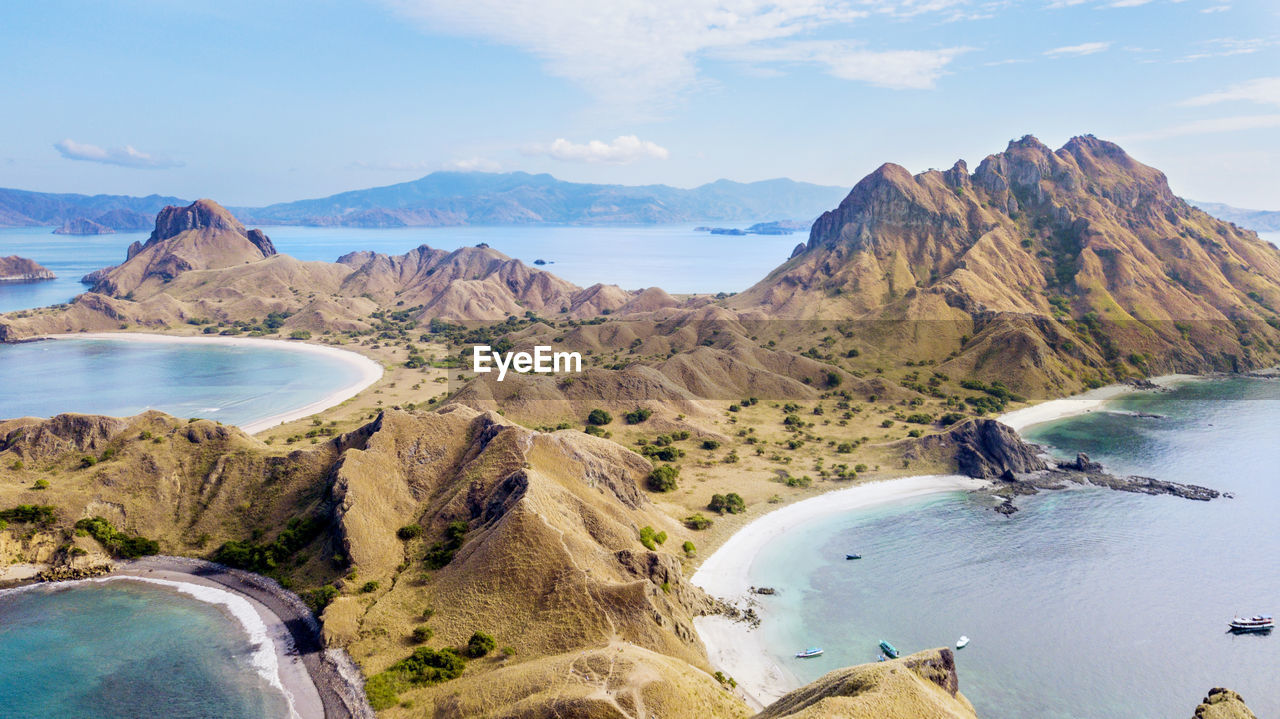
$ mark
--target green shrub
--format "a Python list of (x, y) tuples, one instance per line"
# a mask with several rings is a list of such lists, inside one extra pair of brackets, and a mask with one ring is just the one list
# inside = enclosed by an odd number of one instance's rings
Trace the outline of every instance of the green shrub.
[(702, 449), (707, 450), (714, 450), (720, 448), (720, 442), (716, 440), (712, 439), (705, 439), (701, 444)]
[(624, 420), (627, 424), (632, 425), (641, 423), (647, 420), (652, 414), (652, 410), (645, 408), (638, 407), (632, 411), (624, 414)]
[(456, 520), (447, 526), (444, 540), (433, 544), (426, 553), (425, 560), (427, 567), (431, 569), (439, 569), (447, 565), (462, 545), (469, 527), (466, 521)]
[(425, 625), (419, 625), (413, 629), (411, 634), (412, 640), (416, 643), (423, 643), (429, 641), (433, 635), (433, 630), (429, 627)]
[(596, 426), (602, 426), (610, 424), (613, 420), (612, 416), (604, 410), (598, 408), (590, 411), (587, 420), (588, 424)]
[(229, 566), (265, 574), (288, 562), (294, 554), (321, 534), (328, 524), (324, 521), (316, 518), (300, 518), (296, 517), (289, 520), (285, 529), (270, 543), (260, 544), (250, 541), (239, 541), (235, 540), (224, 543), (212, 556), (213, 561)]
[(650, 490), (657, 492), (667, 492), (675, 490), (678, 487), (677, 480), (679, 473), (679, 468), (673, 465), (668, 464), (655, 467), (648, 476), (647, 483)]
[(309, 340), (312, 336), (311, 332), (307, 330), (295, 330), (290, 333), (290, 339), (297, 340)]
[(426, 647), (419, 647), (410, 656), (393, 664), (386, 670), (369, 678), (365, 685), (365, 693), (374, 709), (380, 711), (390, 708), (399, 703), (398, 692), (417, 686), (439, 683), (460, 676), (465, 668), (465, 660), (453, 649), (434, 650)]
[(379, 588), (380, 584), (377, 580), (371, 580), (364, 583), (361, 587), (360, 591), (363, 593), (371, 593), (375, 591)]
[(33, 489), (38, 490), (44, 490), (49, 488), (50, 484), (48, 480), (44, 479), (37, 479), (33, 484)]
[(485, 656), (496, 648), (496, 640), (491, 636), (482, 632), (476, 631), (470, 638), (463, 652), (468, 658), (479, 658)]
[(657, 531), (650, 526), (645, 526), (639, 530), (640, 540), (643, 546), (650, 550), (656, 550), (656, 546), (662, 544), (666, 541), (667, 537), (666, 533)]
[(695, 530), (703, 530), (712, 526), (713, 521), (699, 513), (696, 513), (687, 517), (683, 520), (686, 527)]
[(96, 540), (114, 556), (130, 559), (159, 553), (159, 547), (156, 541), (137, 536), (131, 536), (114, 528), (110, 522), (104, 518), (95, 516), (91, 518), (82, 519), (76, 522), (75, 528), (85, 532)]
[(881, 422), (881, 428), (891, 428), (894, 424), (894, 420), (886, 419)]
[(714, 494), (708, 505), (708, 509), (723, 514), (727, 513), (734, 514), (744, 512), (746, 508), (745, 502), (739, 494), (735, 493), (730, 493), (726, 495)]
[(52, 525), (56, 520), (56, 507), (44, 505), (19, 505), (7, 510), (0, 510), (0, 521), (37, 524), (44, 526)]
[(339, 590), (335, 587), (331, 585), (326, 585), (319, 588), (311, 590), (303, 595), (303, 599), (314, 614), (319, 615), (339, 594)]
[(696, 556), (696, 547), (692, 541), (687, 540), (682, 544), (682, 549), (687, 557), (692, 557)]
[(920, 424), (925, 425), (932, 424), (934, 420), (933, 416), (925, 413), (915, 413), (908, 416), (905, 420), (909, 423)]
[(417, 524), (410, 524), (402, 527), (397, 530), (397, 536), (399, 539), (407, 541), (417, 537), (421, 534), (421, 526)]

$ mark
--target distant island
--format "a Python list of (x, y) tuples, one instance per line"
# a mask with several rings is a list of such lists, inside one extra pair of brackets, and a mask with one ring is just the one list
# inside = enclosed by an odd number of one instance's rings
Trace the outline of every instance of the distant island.
[(56, 279), (56, 275), (48, 269), (29, 259), (14, 255), (6, 257), (0, 257), (0, 282), (29, 282)]
[(78, 218), (73, 220), (69, 220), (65, 222), (58, 228), (53, 231), (53, 234), (70, 235), (91, 235), (114, 234), (115, 230), (110, 227), (86, 218)]
[(764, 222), (754, 224), (745, 229), (701, 226), (693, 228), (695, 231), (708, 232), (714, 235), (729, 235), (734, 236), (757, 235), (787, 235), (797, 232), (807, 232), (813, 222), (803, 222), (791, 220), (779, 220), (781, 221)]

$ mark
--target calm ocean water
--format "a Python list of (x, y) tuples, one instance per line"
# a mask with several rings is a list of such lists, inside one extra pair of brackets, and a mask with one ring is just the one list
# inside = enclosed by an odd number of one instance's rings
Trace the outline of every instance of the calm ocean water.
[[(1137, 410), (1165, 415), (1161, 420), (1110, 412), (1075, 417), (1032, 428), (1030, 438), (1066, 455), (1082, 449), (1114, 471), (1201, 484), (1233, 492), (1236, 498), (1205, 503), (1092, 489), (1047, 493), (1019, 500), (1022, 510), (1007, 519), (960, 493), (833, 517), (796, 529), (763, 552), (750, 570), (753, 583), (781, 588), (781, 595), (764, 598), (773, 612), (761, 630), (779, 665), (807, 682), (834, 668), (876, 659), (878, 640), (887, 639), (905, 652), (953, 644), (962, 633), (973, 642), (957, 654), (962, 689), (985, 719), (1166, 719), (1188, 715), (1209, 687), (1226, 686), (1241, 692), (1259, 717), (1280, 716), (1280, 636), (1234, 636), (1225, 629), (1234, 613), (1280, 613), (1280, 573), (1275, 566), (1280, 531), (1280, 381), (1232, 379), (1189, 383), (1172, 393), (1129, 397), (1108, 407), (1119, 412)], [(823, 658), (793, 659), (796, 650), (817, 645), (827, 649)], [(845, 562), (847, 551), (862, 552), (863, 561)]]
[(148, 409), (158, 409), (179, 417), (203, 417), (238, 426), (304, 406), (359, 379), (358, 369), (324, 355), (273, 348), (168, 342), (74, 339), (0, 345), (0, 417), (49, 416), (65, 411), (127, 417)]
[(189, 598), (169, 589), (138, 582), (114, 581), (109, 583), (82, 583), (0, 591), (0, 717), (18, 719), (211, 719), (272, 719), (290, 716), (287, 701), (252, 665), (258, 647), (238, 622), (214, 605)]
[[(778, 236), (725, 236), (693, 231), (695, 224), (618, 227), (469, 227), (377, 229), (276, 226), (264, 228), (279, 251), (301, 259), (332, 261), (351, 251), (368, 250), (397, 255), (424, 244), (446, 251), (486, 242), (495, 249), (530, 264), (539, 258), (551, 263), (541, 267), (582, 287), (599, 282), (635, 289), (657, 285), (672, 293), (742, 291), (787, 259), (796, 244), (807, 240), (807, 232)], [(121, 262), (131, 241), (145, 240), (149, 233), (125, 233), (96, 236), (53, 235), (49, 228), (0, 229), (0, 257), (16, 254), (34, 260), (58, 274), (57, 280), (24, 284), (0, 284), (0, 313), (65, 302), (86, 289), (78, 279), (92, 270)], [(744, 227), (752, 223), (732, 223)]]

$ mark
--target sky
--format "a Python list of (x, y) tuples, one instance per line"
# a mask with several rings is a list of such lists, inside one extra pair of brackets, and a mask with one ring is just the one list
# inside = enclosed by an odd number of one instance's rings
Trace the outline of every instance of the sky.
[(410, 180), (441, 169), (547, 172), (565, 180), (689, 187), (721, 178), (748, 181), (779, 177), (847, 187), (887, 160), (916, 172), (966, 159), (970, 168), (1017, 137), (1031, 133), (1056, 149), (1073, 135), (1089, 133), (1120, 143), (1137, 159), (1166, 171), (1175, 192), (1190, 198), (1262, 209), (1280, 208), (1280, 2), (1265, 0), (317, 0), (290, 2), (225, 0), (44, 1), (0, 6), (0, 186), (41, 191), (210, 197), (228, 205), (261, 205)]

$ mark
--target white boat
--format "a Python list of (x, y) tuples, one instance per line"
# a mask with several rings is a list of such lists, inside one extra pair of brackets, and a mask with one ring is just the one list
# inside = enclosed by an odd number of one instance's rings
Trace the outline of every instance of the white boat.
[(1234, 631), (1248, 632), (1255, 631), (1268, 631), (1274, 628), (1275, 624), (1272, 615), (1256, 615), (1252, 617), (1246, 618), (1237, 616), (1232, 619), (1229, 624), (1230, 628)]
[(970, 641), (969, 637), (962, 635), (956, 643), (956, 648), (961, 649), (965, 647)]
[(824, 650), (821, 648), (810, 648), (800, 652), (797, 652), (795, 656), (798, 658), (809, 658), (819, 656), (823, 654)]

